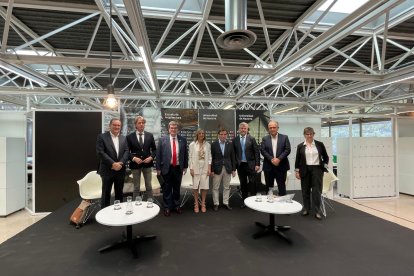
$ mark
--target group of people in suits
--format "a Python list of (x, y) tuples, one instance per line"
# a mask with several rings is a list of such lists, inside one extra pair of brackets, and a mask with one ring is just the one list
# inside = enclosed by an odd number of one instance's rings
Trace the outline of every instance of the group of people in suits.
[[(232, 209), (229, 204), (230, 186), (231, 177), (236, 176), (236, 170), (239, 177), (241, 194), (243, 199), (256, 194), (256, 176), (261, 167), (260, 155), (264, 156), (262, 170), (264, 174), (266, 185), (266, 191), (273, 189), (276, 182), (280, 197), (286, 194), (286, 184), (287, 172), (290, 168), (288, 157), (291, 151), (291, 147), (288, 136), (278, 132), (279, 128), (278, 122), (271, 120), (268, 124), (268, 135), (263, 138), (259, 147), (254, 137), (250, 136), (248, 123), (244, 122), (239, 124), (239, 133), (231, 142), (227, 138), (227, 130), (223, 128), (219, 129), (217, 139), (211, 145), (206, 140), (204, 129), (199, 129), (195, 132), (194, 139), (187, 148), (187, 140), (182, 136), (178, 134), (178, 123), (174, 121), (168, 122), (168, 134), (160, 138), (157, 147), (153, 135), (145, 130), (145, 117), (137, 116), (135, 120), (136, 130), (125, 137), (120, 134), (121, 124), (120, 119), (111, 119), (109, 126), (109, 131), (99, 135), (97, 140), (96, 149), (100, 164), (98, 172), (102, 178), (102, 208), (109, 205), (112, 185), (115, 187), (115, 199), (122, 201), (122, 192), (125, 175), (125, 168), (128, 161), (133, 175), (134, 189), (134, 196), (140, 192), (141, 172), (144, 178), (147, 195), (152, 196), (151, 177), (155, 159), (155, 167), (158, 175), (162, 176), (164, 182), (162, 187), (165, 216), (170, 216), (171, 212), (182, 213), (180, 205), (180, 190), (182, 177), (189, 167), (193, 182), (194, 213), (206, 212), (206, 198), (209, 187), (209, 180), (211, 175), (213, 182), (213, 210), (219, 211), (219, 188), (223, 182), (223, 207), (228, 210)], [(317, 219), (321, 219), (320, 206), (320, 199), (323, 174), (327, 167), (329, 158), (323, 143), (313, 139), (315, 133), (312, 128), (306, 127), (303, 134), (305, 141), (297, 146), (295, 166), (295, 177), (300, 179), (304, 206), (301, 214), (306, 217), (311, 211), (311, 202)]]

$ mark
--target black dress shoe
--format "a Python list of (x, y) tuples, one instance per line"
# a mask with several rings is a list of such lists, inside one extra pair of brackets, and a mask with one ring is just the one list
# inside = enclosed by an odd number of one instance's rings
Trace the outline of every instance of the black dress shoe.
[(246, 207), (247, 206), (243, 203), (240, 207), (242, 209)]
[(316, 219), (321, 220), (322, 220), (322, 218), (321, 214), (317, 213), (316, 212), (315, 217)]
[(214, 211), (218, 211), (219, 210), (219, 206), (218, 205), (214, 205), (213, 209)]
[(302, 211), (301, 215), (304, 216), (310, 215), (308, 214), (310, 213), (306, 210)]
[(169, 209), (164, 209), (164, 216), (168, 216), (166, 217), (170, 216), (171, 213)]
[(183, 212), (181, 208), (179, 207), (178, 206), (175, 210), (176, 213), (178, 214), (182, 214)]
[(224, 204), (224, 207), (228, 210), (232, 210), (232, 209), (228, 204)]

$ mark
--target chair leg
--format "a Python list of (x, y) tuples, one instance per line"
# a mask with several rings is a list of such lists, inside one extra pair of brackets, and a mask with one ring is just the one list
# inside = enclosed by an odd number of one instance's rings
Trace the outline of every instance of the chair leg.
[(324, 217), (326, 217), (326, 213), (325, 202), (325, 198), (322, 194), (321, 196), (321, 211)]

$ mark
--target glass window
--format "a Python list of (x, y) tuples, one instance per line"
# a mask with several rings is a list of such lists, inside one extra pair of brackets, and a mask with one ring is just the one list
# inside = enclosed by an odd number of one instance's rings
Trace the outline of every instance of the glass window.
[(392, 122), (390, 121), (384, 121), (380, 122), (376, 122), (364, 123), (362, 125), (362, 137), (392, 137)]

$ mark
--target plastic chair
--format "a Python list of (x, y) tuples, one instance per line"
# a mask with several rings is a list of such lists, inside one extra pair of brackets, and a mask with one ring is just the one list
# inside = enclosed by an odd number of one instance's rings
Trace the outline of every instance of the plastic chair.
[(241, 199), (242, 197), (241, 191), (240, 188), (240, 180), (237, 173), (236, 173), (235, 177), (231, 177), (230, 184), (230, 192), (229, 199), (235, 194), (237, 194)]
[[(91, 171), (86, 174), (83, 178), (77, 181), (79, 188), (79, 193), (82, 199), (88, 201), (90, 204), (89, 208), (86, 209), (86, 213), (82, 222), (82, 224), (86, 223), (90, 216), (92, 214), (96, 207), (100, 207), (100, 203), (102, 191), (102, 180), (100, 175), (95, 171)], [(113, 194), (113, 189), (112, 192)]]
[(323, 178), (323, 185), (321, 195), (321, 208), (322, 214), (326, 217), (327, 215), (326, 208), (325, 204), (331, 208), (334, 212), (334, 208), (332, 203), (327, 194), (332, 188), (333, 187), (333, 183), (338, 180), (337, 176), (330, 170), (328, 168), (328, 172), (325, 172)]
[(181, 187), (181, 188), (185, 189), (185, 192), (183, 197), (181, 203), (180, 207), (183, 207), (185, 203), (189, 200), (190, 197), (192, 197), (193, 191), (193, 182), (191, 174), (190, 174), (189, 170), (182, 176)]

